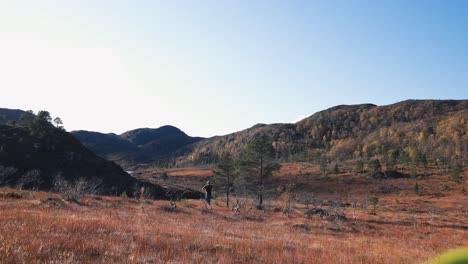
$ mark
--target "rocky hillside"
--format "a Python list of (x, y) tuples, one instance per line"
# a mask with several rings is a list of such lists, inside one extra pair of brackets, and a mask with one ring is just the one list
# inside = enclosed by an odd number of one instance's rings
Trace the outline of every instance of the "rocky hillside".
[(179, 152), (179, 157), (173, 161), (176, 166), (207, 164), (215, 162), (224, 151), (236, 155), (241, 151), (246, 142), (260, 134), (266, 134), (272, 141), (278, 158), (286, 161), (309, 160), (319, 159), (325, 157), (329, 160), (339, 160), (370, 157), (378, 155), (384, 155), (393, 150), (405, 151), (409, 156), (414, 157), (422, 153), (430, 158), (437, 159), (447, 163), (451, 159), (458, 159), (466, 162), (468, 149), (468, 100), (410, 100), (384, 106), (378, 106), (370, 104), (337, 106), (317, 113), (294, 124), (259, 124), (245, 130), (228, 135), (204, 139), (189, 146)]
[(0, 175), (3, 185), (19, 186), (26, 188), (37, 188), (47, 190), (53, 189), (57, 179), (73, 182), (80, 178), (92, 185), (96, 185), (98, 193), (111, 194), (119, 194), (127, 190), (131, 194), (131, 187), (137, 182), (126, 173), (116, 164), (99, 157), (85, 147), (69, 133), (61, 130), (52, 128), (47, 132), (41, 135), (33, 133), (24, 128), (0, 125)]
[(169, 158), (173, 156), (175, 152), (183, 147), (198, 141), (202, 138), (190, 137), (178, 128), (171, 126), (164, 126), (156, 129), (146, 128), (137, 129), (126, 132), (120, 135), (112, 134), (105, 134), (96, 132), (84, 131), (74, 131), (71, 133), (86, 146), (92, 150), (97, 154), (110, 160), (112, 160), (126, 167), (142, 163), (150, 163), (154, 162), (164, 164)]

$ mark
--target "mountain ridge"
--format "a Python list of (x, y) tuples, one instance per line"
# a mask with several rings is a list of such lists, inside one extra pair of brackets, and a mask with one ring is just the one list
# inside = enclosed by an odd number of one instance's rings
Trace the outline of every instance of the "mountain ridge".
[[(467, 138), (467, 126), (464, 120), (468, 113), (468, 100), (424, 100), (411, 99), (381, 106), (369, 103), (348, 105), (338, 105), (315, 113), (295, 123), (256, 124), (249, 128), (225, 135), (209, 137), (210, 138), (191, 137), (176, 127), (168, 125), (157, 128), (141, 128), (130, 130), (119, 135), (111, 133), (106, 134), (98, 132), (80, 130), (70, 132), (86, 146), (102, 157), (116, 162), (121, 166), (129, 168), (139, 164), (164, 167), (201, 165), (215, 163), (224, 152), (238, 155), (248, 141), (260, 134), (266, 134), (272, 142), (278, 159), (286, 161), (303, 160), (316, 160), (326, 156), (328, 160), (355, 159), (383, 155), (390, 149), (398, 149), (415, 152), (415, 149), (427, 152), (435, 158), (441, 158), (441, 154), (448, 144), (451, 149), (444, 152), (456, 153), (455, 148), (466, 160)], [(432, 148), (428, 147), (428, 140), (431, 140)], [(420, 139), (422, 132), (424, 140)]]
[(191, 137), (177, 127), (166, 125), (158, 128), (139, 128), (127, 131), (119, 135), (112, 133), (105, 134), (98, 132), (80, 130), (70, 132), (76, 137), (85, 145), (99, 155), (107, 159), (115, 161), (123, 166), (134, 165), (141, 163), (153, 162), (162, 156), (164, 160), (167, 155), (171, 155), (175, 151), (184, 146), (195, 142), (203, 138), (197, 137)]
[[(260, 134), (267, 134), (272, 141), (278, 157), (286, 160), (296, 158), (292, 156), (303, 156), (307, 159), (317, 159), (321, 156), (326, 156), (330, 159), (359, 158), (363, 156), (362, 148), (368, 148), (368, 143), (376, 140), (380, 133), (381, 128), (389, 129), (393, 133), (404, 130), (416, 142), (417, 135), (411, 134), (417, 129), (416, 125), (426, 128), (436, 126), (443, 136), (447, 131), (443, 130), (442, 123), (446, 120), (463, 122), (461, 130), (457, 132), (462, 138), (466, 138), (467, 128), (463, 118), (468, 115), (468, 100), (412, 100), (403, 101), (388, 105), (379, 106), (372, 104), (342, 105), (332, 107), (318, 112), (293, 124), (258, 124), (250, 128), (226, 135), (213, 137), (201, 140), (191, 145), (189, 149), (180, 152), (178, 159), (173, 162), (175, 166), (184, 166), (188, 164), (205, 164), (215, 162), (222, 152), (226, 152), (236, 155), (241, 151), (246, 142)], [(401, 144), (396, 139), (384, 143), (385, 139), (378, 138), (380, 147), (389, 148), (407, 148), (410, 140)], [(458, 148), (467, 148), (467, 141), (453, 138), (452, 143), (456, 142)], [(372, 156), (377, 154), (376, 147), (372, 145)], [(360, 154), (354, 154), (356, 150)]]

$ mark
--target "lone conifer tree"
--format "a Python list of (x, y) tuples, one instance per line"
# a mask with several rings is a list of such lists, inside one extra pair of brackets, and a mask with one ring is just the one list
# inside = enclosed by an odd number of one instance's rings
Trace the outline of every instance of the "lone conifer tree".
[(256, 184), (257, 188), (258, 200), (258, 207), (263, 208), (264, 182), (270, 177), (274, 171), (278, 171), (282, 166), (274, 160), (275, 154), (274, 148), (268, 138), (264, 135), (260, 135), (248, 142), (240, 158), (240, 163), (241, 169), (251, 175), (255, 176), (257, 179)]
[(223, 181), (225, 187), (226, 195), (226, 207), (229, 207), (230, 197), (230, 190), (232, 186), (233, 180), (234, 176), (235, 178), (236, 168), (234, 162), (230, 154), (226, 153), (222, 155), (213, 172), (216, 175), (215, 180), (219, 180)]

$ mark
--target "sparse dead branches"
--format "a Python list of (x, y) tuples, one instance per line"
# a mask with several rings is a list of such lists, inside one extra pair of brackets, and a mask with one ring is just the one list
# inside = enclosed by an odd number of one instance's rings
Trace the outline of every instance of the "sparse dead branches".
[(28, 171), (21, 176), (16, 182), (16, 188), (22, 190), (24, 187), (33, 189), (37, 189), (42, 184), (41, 171), (39, 170), (34, 169)]
[(99, 193), (102, 187), (102, 180), (96, 178), (90, 179), (86, 179), (81, 177), (73, 181), (69, 181), (62, 176), (58, 175), (54, 178), (53, 187), (54, 191), (62, 195), (65, 199), (70, 200), (76, 200), (87, 195), (91, 195)]
[(14, 167), (10, 166), (6, 166), (0, 165), (0, 186), (6, 185), (12, 180), (11, 177), (12, 176), (17, 172), (17, 169)]

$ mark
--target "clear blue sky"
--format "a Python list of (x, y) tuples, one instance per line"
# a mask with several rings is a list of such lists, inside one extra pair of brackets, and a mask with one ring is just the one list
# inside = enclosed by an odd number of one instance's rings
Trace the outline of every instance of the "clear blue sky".
[(0, 1), (0, 107), (40, 110), (45, 109), (63, 119), (67, 130), (81, 129), (120, 133), (137, 127), (155, 127), (172, 124), (195, 136), (212, 136), (238, 131), (259, 123), (294, 122), (313, 113), (338, 104), (374, 103), (381, 105), (408, 99), (468, 99), (468, 1), (391, 0), (385, 1), (220, 1), (109, 1), (82, 0), (78, 1), (25, 1)]

